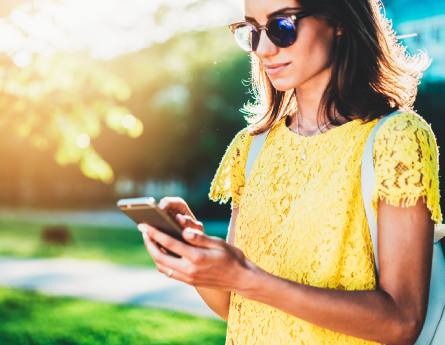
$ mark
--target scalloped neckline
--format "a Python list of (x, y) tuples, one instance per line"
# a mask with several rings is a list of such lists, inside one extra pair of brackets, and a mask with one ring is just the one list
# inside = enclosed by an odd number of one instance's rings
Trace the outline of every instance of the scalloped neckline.
[[(331, 129), (326, 132), (321, 133), (314, 136), (306, 136), (300, 135), (301, 140), (314, 140), (315, 137), (325, 137), (329, 135), (333, 135), (337, 132), (341, 132), (341, 130), (348, 130), (351, 125), (356, 123), (362, 121), (361, 119), (355, 119), (341, 125), (337, 127)], [(299, 134), (289, 129), (290, 128), (286, 126), (286, 118), (283, 118), (279, 127), (283, 127), (283, 129), (287, 131), (292, 136), (298, 136)], [(330, 133), (334, 133), (334, 134), (330, 134)]]

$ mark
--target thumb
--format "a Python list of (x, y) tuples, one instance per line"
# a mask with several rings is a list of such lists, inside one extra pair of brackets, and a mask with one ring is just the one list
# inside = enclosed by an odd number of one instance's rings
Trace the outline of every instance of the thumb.
[(226, 242), (219, 238), (206, 236), (198, 230), (191, 228), (186, 228), (183, 232), (183, 237), (186, 241), (194, 246), (199, 247), (211, 249), (221, 249), (225, 246)]

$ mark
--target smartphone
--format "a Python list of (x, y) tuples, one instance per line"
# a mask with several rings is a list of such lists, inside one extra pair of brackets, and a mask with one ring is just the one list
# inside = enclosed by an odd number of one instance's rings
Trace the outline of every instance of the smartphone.
[(120, 209), (124, 213), (137, 224), (144, 223), (152, 226), (174, 238), (185, 243), (187, 243), (182, 236), (182, 228), (166, 213), (159, 208), (154, 198), (150, 197), (141, 197), (143, 198), (122, 199), (117, 202), (117, 205)]

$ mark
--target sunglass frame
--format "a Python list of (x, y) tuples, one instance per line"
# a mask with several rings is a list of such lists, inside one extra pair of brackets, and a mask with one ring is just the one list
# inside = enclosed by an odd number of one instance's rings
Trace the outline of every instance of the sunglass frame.
[[(260, 37), (260, 31), (264, 29), (266, 33), (269, 38), (277, 47), (284, 48), (291, 46), (294, 42), (290, 45), (286, 46), (282, 46), (278, 45), (274, 42), (275, 38), (269, 36), (269, 27), (270, 23), (274, 20), (281, 19), (285, 19), (290, 20), (293, 26), (293, 29), (295, 33), (295, 40), (297, 36), (297, 22), (302, 19), (312, 15), (312, 14), (306, 11), (301, 11), (301, 12), (289, 14), (279, 15), (274, 16), (270, 17), (268, 21), (265, 25), (259, 26), (247, 21), (242, 21), (233, 23), (228, 26), (235, 38), (235, 30), (241, 26), (249, 26), (253, 28), (257, 33)], [(249, 52), (254, 52), (257, 48), (256, 46), (254, 50), (252, 46), (252, 50)]]

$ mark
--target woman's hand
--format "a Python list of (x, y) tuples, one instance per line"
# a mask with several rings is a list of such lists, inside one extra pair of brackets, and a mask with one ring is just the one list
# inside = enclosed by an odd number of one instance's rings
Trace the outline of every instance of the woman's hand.
[[(167, 198), (160, 202), (160, 206), (168, 213), (173, 216), (184, 229), (183, 237), (190, 245), (181, 242), (146, 224), (139, 224), (138, 229), (142, 232), (145, 245), (155, 262), (158, 269), (161, 273), (168, 274), (171, 269), (175, 270), (170, 277), (196, 287), (230, 291), (241, 293), (249, 288), (249, 272), (259, 269), (248, 260), (240, 250), (220, 239), (204, 235), (204, 231), (202, 223), (196, 220), (185, 202), (179, 198)], [(176, 258), (163, 252), (160, 247), (161, 246), (181, 256), (181, 258)]]
[[(170, 268), (174, 270), (170, 277), (196, 287), (200, 287), (237, 292), (239, 293), (248, 287), (248, 281), (244, 278), (249, 275), (246, 273), (255, 266), (244, 256), (240, 250), (218, 238), (209, 237), (194, 228), (186, 228), (183, 232), (183, 237), (190, 245), (181, 242), (146, 224), (141, 224), (137, 227), (143, 234), (144, 243), (148, 251), (155, 261), (157, 268), (161, 273), (168, 274)], [(170, 255), (166, 254), (160, 249), (159, 245), (181, 256), (181, 258), (176, 258)]]

